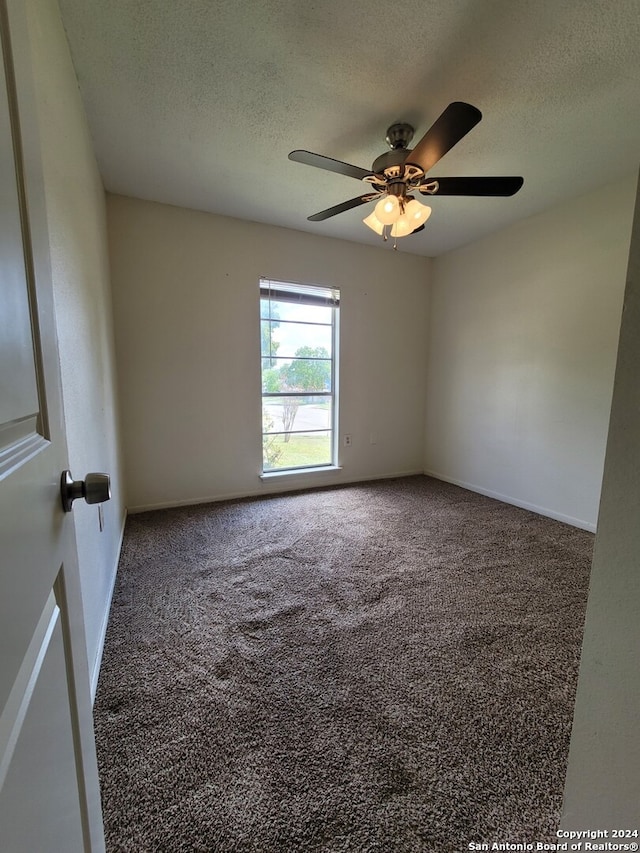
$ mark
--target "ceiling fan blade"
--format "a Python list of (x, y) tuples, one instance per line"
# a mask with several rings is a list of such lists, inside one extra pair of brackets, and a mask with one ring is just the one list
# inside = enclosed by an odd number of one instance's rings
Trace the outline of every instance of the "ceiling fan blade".
[(427, 172), (458, 142), (482, 119), (482, 113), (475, 106), (462, 102), (453, 102), (444, 111), (413, 149), (406, 157), (405, 162), (417, 165)]
[(308, 217), (308, 221), (321, 221), (356, 207), (374, 199), (377, 195), (366, 194), (367, 195), (351, 199)]
[(438, 182), (438, 190), (432, 195), (465, 196), (513, 196), (523, 185), (524, 181), (523, 177), (509, 176), (498, 176), (494, 177), (458, 177), (430, 178), (425, 182), (425, 186), (430, 185), (434, 182)]
[(293, 150), (288, 156), (290, 160), (308, 165), (313, 166), (351, 177), (361, 180), (368, 176), (371, 176), (371, 171), (331, 158), (304, 150)]

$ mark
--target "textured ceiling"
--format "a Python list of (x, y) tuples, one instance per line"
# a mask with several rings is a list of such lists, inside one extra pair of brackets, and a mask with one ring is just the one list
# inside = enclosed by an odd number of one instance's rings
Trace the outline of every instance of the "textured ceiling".
[(320, 223), (308, 223), (306, 216), (361, 194), (367, 186), (354, 179), (291, 162), (286, 156), (292, 149), (303, 148), (366, 168), (387, 148), (384, 137), (390, 123), (405, 120), (416, 127), (415, 144), (450, 101), (465, 100), (482, 110), (483, 120), (431, 170), (434, 175), (523, 175), (525, 186), (514, 198), (432, 198), (433, 213), (423, 232), (398, 241), (400, 250), (433, 257), (556, 203), (602, 185), (638, 168), (640, 145), (640, 14), (637, 0), (371, 0), (359, 3), (331, 0), (59, 0), (104, 183), (113, 192), (376, 245), (382, 241), (360, 221), (372, 208), (368, 204)]

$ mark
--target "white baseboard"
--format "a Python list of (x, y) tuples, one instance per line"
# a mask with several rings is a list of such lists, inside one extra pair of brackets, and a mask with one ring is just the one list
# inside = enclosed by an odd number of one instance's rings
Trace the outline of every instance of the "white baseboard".
[(452, 478), (435, 471), (426, 470), (422, 472), (427, 476), (450, 483), (497, 500), (519, 507), (591, 532), (595, 533), (597, 525), (593, 523), (566, 515), (545, 507), (540, 506), (506, 495), (463, 481)]
[[(326, 479), (321, 471), (315, 472), (311, 478), (308, 474), (291, 474), (290, 478), (283, 475), (282, 480), (269, 479), (261, 480), (261, 486), (253, 490), (215, 495), (204, 497), (194, 497), (181, 500), (131, 506), (127, 508), (129, 514), (133, 514), (155, 510), (210, 503), (254, 497), (267, 496), (318, 487), (320, 488), (353, 484), (363, 482), (410, 476), (416, 476), (425, 474), (421, 469), (407, 471), (351, 477), (345, 477)], [(335, 475), (336, 469), (326, 472)]]
[(110, 611), (117, 575), (117, 571), (123, 542), (127, 515), (126, 508), (124, 511), (115, 561), (113, 568), (109, 593), (101, 626), (97, 651), (93, 664), (90, 680), (91, 698), (92, 706), (95, 700), (106, 635)]

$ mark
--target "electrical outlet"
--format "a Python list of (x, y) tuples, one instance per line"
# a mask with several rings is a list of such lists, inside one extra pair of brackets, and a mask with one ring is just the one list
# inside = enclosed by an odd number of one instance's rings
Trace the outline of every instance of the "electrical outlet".
[(344, 446), (346, 447), (351, 446), (352, 442), (352, 438), (351, 434), (345, 434), (344, 437)]

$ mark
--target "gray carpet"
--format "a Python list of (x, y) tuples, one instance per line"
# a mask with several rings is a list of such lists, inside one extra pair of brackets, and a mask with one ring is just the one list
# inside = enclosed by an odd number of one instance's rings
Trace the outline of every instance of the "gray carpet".
[(219, 851), (223, 853), (418, 853), (447, 853), (468, 850), (470, 841), (553, 841), (560, 813), (593, 540), (591, 534), (423, 476), (268, 498), (137, 514), (128, 520), (95, 708), (95, 719), (108, 851)]

